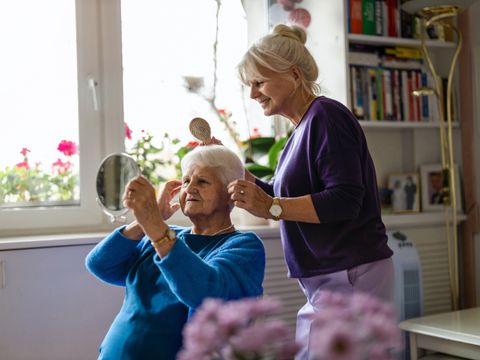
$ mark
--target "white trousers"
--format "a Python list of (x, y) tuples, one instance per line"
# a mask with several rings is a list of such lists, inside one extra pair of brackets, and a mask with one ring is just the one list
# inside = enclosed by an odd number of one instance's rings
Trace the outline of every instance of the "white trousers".
[(319, 291), (326, 290), (335, 292), (339, 292), (350, 295), (356, 292), (362, 292), (367, 293), (380, 299), (387, 302), (394, 303), (394, 275), (393, 260), (390, 258), (356, 266), (350, 269), (329, 274), (306, 278), (299, 278), (298, 281), (307, 299), (306, 304), (298, 311), (296, 329), (296, 340), (302, 347), (295, 358), (297, 360), (308, 360), (308, 340), (310, 335), (311, 319), (311, 315), (316, 312), (311, 304), (312, 297)]

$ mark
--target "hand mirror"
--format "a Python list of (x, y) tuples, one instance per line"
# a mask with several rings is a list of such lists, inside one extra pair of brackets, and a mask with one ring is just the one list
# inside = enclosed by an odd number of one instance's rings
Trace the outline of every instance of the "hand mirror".
[(96, 180), (97, 202), (105, 213), (108, 215), (111, 222), (126, 222), (125, 214), (130, 210), (123, 206), (123, 196), (127, 183), (133, 178), (141, 174), (140, 169), (133, 157), (123, 153), (114, 153), (107, 156), (100, 165), (98, 170)]

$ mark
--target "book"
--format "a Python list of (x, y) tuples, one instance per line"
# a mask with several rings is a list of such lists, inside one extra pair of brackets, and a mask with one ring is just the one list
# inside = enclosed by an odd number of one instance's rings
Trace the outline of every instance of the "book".
[(376, 35), (375, 10), (375, 0), (362, 0), (362, 28), (363, 34), (370, 35)]
[(361, 34), (363, 33), (362, 16), (362, 0), (350, 0), (350, 12), (349, 10), (350, 18), (350, 32), (353, 34)]

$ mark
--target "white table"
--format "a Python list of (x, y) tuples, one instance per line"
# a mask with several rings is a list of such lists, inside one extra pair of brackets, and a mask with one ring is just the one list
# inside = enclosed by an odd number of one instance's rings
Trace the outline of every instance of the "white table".
[(405, 320), (398, 325), (401, 329), (409, 332), (411, 359), (416, 360), (422, 355), (423, 349), (436, 351), (447, 354), (472, 359), (480, 359), (480, 308), (473, 308), (464, 310), (432, 315), (423, 317)]

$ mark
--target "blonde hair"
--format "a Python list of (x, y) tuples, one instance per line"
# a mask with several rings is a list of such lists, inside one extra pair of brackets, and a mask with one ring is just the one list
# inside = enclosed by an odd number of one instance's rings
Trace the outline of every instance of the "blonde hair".
[(309, 94), (316, 95), (320, 95), (320, 86), (316, 83), (319, 73), (318, 67), (313, 57), (305, 45), (307, 37), (306, 31), (302, 28), (296, 25), (288, 26), (280, 23), (273, 28), (272, 33), (261, 38), (249, 48), (238, 65), (238, 71), (241, 81), (249, 87), (252, 80), (265, 80), (267, 79), (260, 69), (266, 69), (276, 73), (286, 73), (295, 65), (302, 74), (302, 86)]

